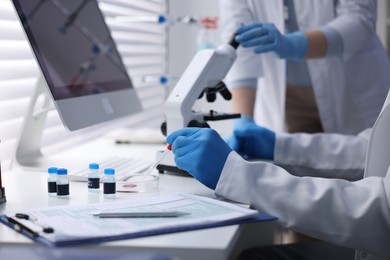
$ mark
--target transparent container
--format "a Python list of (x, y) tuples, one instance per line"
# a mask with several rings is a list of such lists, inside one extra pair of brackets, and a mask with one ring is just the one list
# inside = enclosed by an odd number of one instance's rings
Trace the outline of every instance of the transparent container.
[(48, 183), (48, 193), (50, 197), (56, 197), (57, 195), (57, 176), (58, 168), (56, 167), (52, 167), (48, 168), (48, 175), (47, 179)]
[(130, 178), (125, 181), (118, 181), (117, 184), (117, 191), (119, 192), (140, 193), (153, 191), (158, 189), (159, 183), (159, 178), (158, 173), (156, 174), (151, 174), (149, 173), (145, 174), (140, 173), (136, 174), (132, 174)]
[(149, 192), (158, 190), (159, 184), (159, 174), (156, 168), (157, 165), (166, 163), (171, 164), (173, 163), (173, 156), (169, 157), (171, 149), (171, 145), (168, 145), (167, 149), (158, 152), (156, 156), (156, 161), (154, 164), (150, 165), (148, 169), (140, 173), (126, 173), (127, 177), (125, 180), (121, 179), (122, 180), (117, 181), (117, 191), (120, 192), (138, 193)]
[(103, 184), (103, 188), (104, 198), (111, 199), (115, 198), (116, 196), (116, 187), (115, 170), (111, 168), (106, 168), (104, 171)]
[(57, 172), (57, 186), (56, 184), (57, 190), (57, 197), (64, 198), (70, 197), (69, 196), (69, 182), (67, 169), (63, 168), (59, 168)]
[(91, 192), (99, 192), (100, 188), (100, 177), (99, 168), (99, 164), (95, 163), (91, 163), (90, 165), (89, 163), (88, 180), (88, 190)]
[(201, 26), (202, 26), (198, 33), (197, 38), (197, 50), (211, 49), (215, 49), (219, 44), (219, 32), (217, 26), (217, 18), (213, 17), (204, 17), (200, 22)]

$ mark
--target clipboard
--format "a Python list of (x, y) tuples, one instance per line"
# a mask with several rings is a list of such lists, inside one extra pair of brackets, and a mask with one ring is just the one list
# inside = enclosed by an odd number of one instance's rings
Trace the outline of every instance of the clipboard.
[[(203, 213), (204, 217), (193, 216), (189, 225), (184, 219), (181, 223), (178, 218), (175, 218), (177, 223), (166, 224), (161, 219), (155, 221), (162, 221), (163, 223), (154, 227), (132, 232), (126, 231), (120, 232), (116, 234), (104, 234), (100, 236), (82, 237), (68, 237), (65, 239), (60, 239), (56, 240), (50, 239), (50, 235), (35, 231), (15, 217), (8, 215), (0, 215), (0, 222), (15, 230), (17, 232), (37, 242), (52, 248), (93, 244), (136, 238), (188, 231), (227, 226), (232, 225), (237, 225), (277, 220), (276, 218), (267, 214), (233, 205), (230, 203), (219, 201), (194, 195), (180, 193), (180, 194), (169, 195), (167, 200), (164, 201), (165, 198), (160, 196), (157, 201), (161, 201), (165, 203), (170, 200), (176, 203), (175, 199), (182, 198), (187, 201), (199, 203), (210, 203), (210, 208), (217, 207), (222, 211), (228, 212), (227, 214), (235, 217), (227, 217), (220, 221), (213, 221), (208, 220), (209, 216)], [(54, 207), (35, 210), (40, 213), (45, 210), (68, 210), (69, 206), (63, 206), (59, 207)], [(55, 233), (58, 227), (51, 223)], [(150, 202), (154, 204), (156, 200), (151, 199), (146, 204)], [(127, 201), (121, 201), (116, 204), (121, 205)], [(107, 221), (105, 218), (98, 221)], [(239, 214), (234, 214), (235, 209)], [(84, 207), (90, 207), (90, 203)], [(105, 205), (110, 204), (115, 204), (110, 202)], [(187, 212), (191, 207), (187, 207)], [(84, 206), (73, 206), (76, 207), (82, 207)]]

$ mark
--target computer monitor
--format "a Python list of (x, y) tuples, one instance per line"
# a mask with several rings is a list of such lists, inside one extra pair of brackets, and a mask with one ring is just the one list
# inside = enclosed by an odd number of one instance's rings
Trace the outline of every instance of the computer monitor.
[(46, 116), (34, 114), (34, 104), (42, 92), (49, 92), (65, 127), (71, 131), (80, 129), (136, 113), (141, 111), (142, 107), (127, 71), (107, 26), (103, 15), (96, 0), (12, 0), (42, 73), (30, 105), (16, 153), (16, 161), (23, 166), (36, 168), (46, 164), (40, 162), (43, 156), (40, 150), (41, 141), (46, 120)]
[(76, 130), (141, 111), (141, 105), (123, 62), (109, 31), (96, 0), (74, 0), (70, 1), (48, 0), (13, 0), (14, 5), (50, 91), (57, 109), (64, 125), (70, 130)]

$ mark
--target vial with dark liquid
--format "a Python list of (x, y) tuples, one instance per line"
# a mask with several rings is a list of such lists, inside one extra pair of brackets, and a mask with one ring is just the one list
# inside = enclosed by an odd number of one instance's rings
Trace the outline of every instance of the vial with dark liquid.
[(47, 177), (48, 185), (48, 193), (50, 197), (55, 197), (57, 194), (57, 174), (58, 168), (54, 167), (50, 167), (49, 169), (48, 167), (48, 179)]
[(66, 198), (69, 197), (69, 182), (67, 169), (63, 168), (59, 168), (57, 172), (57, 187), (56, 185), (57, 191), (57, 196), (62, 198)]
[(100, 179), (99, 168), (99, 164), (95, 163), (91, 163), (90, 165), (89, 163), (88, 180), (88, 187), (89, 191), (94, 192), (98, 192), (100, 188)]
[(116, 194), (116, 187), (115, 170), (111, 168), (108, 168), (104, 170), (103, 184), (103, 188), (104, 198), (112, 199), (115, 198)]

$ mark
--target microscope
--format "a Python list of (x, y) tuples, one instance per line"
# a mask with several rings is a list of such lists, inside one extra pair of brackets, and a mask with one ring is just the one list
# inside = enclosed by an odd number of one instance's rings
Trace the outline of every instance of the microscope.
[[(227, 100), (230, 100), (232, 96), (230, 92), (222, 81), (230, 69), (236, 59), (236, 50), (240, 44), (234, 40), (234, 35), (228, 44), (224, 44), (213, 50), (200, 50), (194, 57), (188, 66), (165, 102), (164, 110), (166, 121), (162, 124), (161, 129), (164, 135), (168, 135), (175, 131), (184, 127), (209, 127), (207, 121), (213, 121), (239, 118), (241, 114), (220, 114), (211, 109), (208, 113), (192, 111), (193, 106), (197, 99), (202, 98), (205, 94), (208, 102), (214, 102), (218, 92)], [(167, 171), (185, 173), (176, 167), (172, 152), (163, 159), (157, 167), (160, 173)]]

